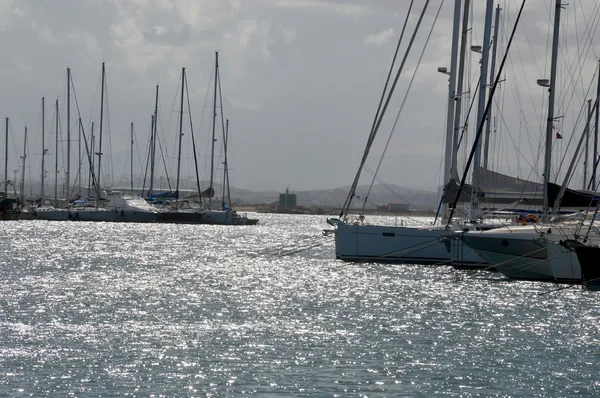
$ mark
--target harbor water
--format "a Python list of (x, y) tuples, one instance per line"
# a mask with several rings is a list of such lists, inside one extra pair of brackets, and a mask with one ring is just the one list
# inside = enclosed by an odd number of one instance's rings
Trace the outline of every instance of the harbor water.
[(229, 226), (22, 221), (3, 221), (0, 243), (0, 396), (110, 397), (115, 396), (181, 396), (222, 397), (253, 396), (339, 397), (456, 396), (467, 397), (518, 396), (529, 397), (600, 396), (600, 294), (577, 286), (550, 292), (566, 285), (506, 280), (501, 274), (484, 271), (455, 270), (449, 267), (344, 263), (335, 259), (333, 237), (321, 235), (329, 227), (322, 216), (260, 214), (260, 226)]

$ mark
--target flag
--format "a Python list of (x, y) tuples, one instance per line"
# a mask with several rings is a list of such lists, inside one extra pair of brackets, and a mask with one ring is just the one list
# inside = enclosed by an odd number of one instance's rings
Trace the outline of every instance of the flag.
[(561, 134), (557, 132), (556, 133), (556, 139), (561, 139), (563, 138)]

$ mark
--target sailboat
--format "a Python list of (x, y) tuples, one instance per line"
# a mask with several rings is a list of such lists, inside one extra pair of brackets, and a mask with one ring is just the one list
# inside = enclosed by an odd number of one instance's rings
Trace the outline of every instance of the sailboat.
[[(85, 204), (83, 200), (77, 201), (67, 208), (41, 207), (34, 209), (33, 214), (34, 218), (46, 220), (65, 221), (96, 221), (119, 222), (155, 222), (159, 212), (140, 197), (126, 195), (120, 191), (112, 190), (109, 186), (101, 188), (100, 180), (101, 172), (104, 97), (105, 85), (105, 65), (103, 61), (102, 67), (100, 123), (98, 151), (94, 154), (98, 156), (97, 173), (93, 170), (92, 156), (86, 144), (86, 149), (92, 182), (96, 192), (95, 202), (93, 206)], [(79, 119), (79, 126), (83, 135), (81, 119)]]
[[(578, 220), (550, 219), (552, 214), (557, 214), (560, 207), (567, 202), (565, 194), (568, 190), (566, 186), (573, 171), (577, 157), (585, 135), (582, 136), (564, 181), (556, 198), (552, 198), (552, 192), (557, 187), (550, 182), (551, 160), (554, 118), (554, 108), (557, 68), (558, 46), (562, 0), (556, 0), (551, 67), (551, 76), (549, 80), (541, 79), (538, 84), (549, 87), (549, 92), (544, 170), (543, 198), (544, 224), (519, 227), (507, 227), (485, 232), (466, 232), (461, 239), (470, 247), (499, 271), (509, 278), (559, 282), (580, 282), (582, 277), (581, 269), (575, 252), (562, 243), (568, 240), (577, 240), (581, 230), (587, 224)], [(587, 199), (587, 206), (599, 200), (591, 196)], [(571, 199), (580, 197), (582, 193), (575, 193), (570, 191)], [(600, 236), (596, 232), (591, 238), (594, 242), (600, 240)]]
[[(396, 83), (393, 83), (384, 106), (382, 106), (387, 86), (387, 81), (384, 90), (363, 158), (340, 217), (336, 219), (328, 219), (328, 223), (334, 227), (336, 254), (336, 258), (348, 261), (367, 261), (418, 264), (450, 265), (479, 267), (488, 265), (483, 259), (461, 241), (452, 238), (466, 229), (487, 229), (495, 226), (466, 222), (452, 223), (447, 226), (411, 227), (399, 226), (365, 225), (363, 215), (356, 222), (348, 219), (348, 211), (357, 186), (361, 171)], [(454, 105), (460, 103), (460, 95), (455, 94), (462, 91), (462, 79), (456, 84), (456, 71), (459, 40), (458, 36), (461, 16), (461, 0), (454, 0), (454, 10), (447, 118), (444, 171), (444, 185), (450, 184), (456, 174), (457, 138), (455, 132), (460, 112)], [(492, 0), (487, 0), (486, 22), (480, 80), (481, 87), (487, 87), (487, 67), (491, 30)], [(464, 1), (461, 55), (461, 71), (464, 66), (469, 0)], [(485, 90), (480, 90), (478, 118), (480, 122), (484, 119)], [(413, 38), (417, 31), (426, 9), (426, 4), (413, 34)], [(402, 70), (403, 62), (397, 71), (396, 82)], [(394, 65), (392, 64), (388, 77), (388, 82)], [(445, 193), (447, 197), (445, 203), (449, 202), (449, 193)], [(447, 72), (446, 68), (440, 68), (440, 71)], [(410, 50), (409, 45), (405, 58)]]
[[(175, 200), (175, 208), (163, 210), (158, 215), (157, 222), (162, 223), (214, 224), (219, 225), (255, 225), (258, 221), (239, 214), (223, 201), (220, 209), (212, 209), (212, 200), (215, 194), (214, 183), (214, 157), (217, 110), (217, 101), (219, 97), (221, 104), (221, 119), (223, 111), (222, 100), (218, 95), (220, 91), (220, 81), (218, 52), (215, 52), (215, 71), (212, 126), (210, 184), (208, 189), (201, 191), (198, 170), (195, 141), (193, 131), (191, 133), (194, 156), (197, 188), (200, 208), (183, 208), (183, 203), (190, 203), (180, 200), (179, 183), (182, 140), (183, 111), (184, 103), (184, 89), (187, 93), (187, 81), (184, 67), (182, 71), (179, 129), (177, 178), (176, 182), (177, 186), (174, 194)], [(227, 159), (227, 131), (223, 125), (223, 137), (225, 158), (224, 167), (224, 192), (229, 183)], [(208, 199), (207, 209), (203, 205), (203, 197)], [(189, 96), (188, 97), (188, 111), (190, 111)], [(191, 112), (190, 117), (190, 127), (191, 125)]]
[[(0, 220), (14, 220), (18, 219), (20, 215), (20, 211), (16, 210), (15, 206), (18, 202), (16, 198), (17, 197), (15, 185), (12, 181), (8, 179), (8, 145), (9, 118), (5, 118), (5, 146), (4, 179), (0, 185)], [(9, 186), (12, 186), (14, 190), (14, 197), (9, 197)]]

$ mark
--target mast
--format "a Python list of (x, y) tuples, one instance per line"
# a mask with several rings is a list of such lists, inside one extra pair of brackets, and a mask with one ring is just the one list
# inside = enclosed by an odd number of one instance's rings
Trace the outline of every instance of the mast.
[(46, 151), (45, 146), (45, 99), (46, 98), (42, 97), (42, 151), (41, 174), (41, 200), (40, 205), (44, 204), (43, 203), (44, 191), (45, 166), (45, 155)]
[(5, 169), (4, 178), (5, 190), (8, 195), (8, 184), (7, 186), (8, 178), (8, 131), (9, 117), (5, 118), (5, 165), (4, 163)]
[(591, 104), (591, 99), (587, 99), (587, 121), (585, 127), (585, 137), (586, 135), (585, 143), (584, 160), (583, 183), (583, 190), (587, 189), (588, 179), (589, 148), (590, 124), (592, 115)]
[(549, 93), (546, 136), (545, 161), (544, 168), (544, 188), (543, 207), (544, 217), (547, 222), (549, 206), (549, 197), (548, 186), (550, 182), (551, 161), (554, 115), (554, 108), (557, 66), (558, 48), (560, 21), (561, 0), (556, 0), (554, 28), (553, 33), (553, 41), (551, 65), (551, 74), (549, 84)]
[(82, 163), (81, 144), (82, 133), (81, 126), (81, 118), (79, 118), (78, 123), (78, 155), (78, 196), (81, 196), (82, 181), (81, 168)]
[(200, 180), (198, 168), (197, 154), (193, 127), (190, 102), (187, 78), (185, 79), (186, 85), (186, 94), (188, 109), (188, 114), (190, 126), (190, 134), (192, 143), (192, 147), (194, 160), (196, 180), (200, 209), (202, 209), (202, 194), (200, 184)]
[(470, 0), (465, 0), (464, 4), (462, 22), (461, 45), (460, 50), (460, 57), (458, 69), (457, 93), (458, 93), (455, 105), (454, 128), (453, 135), (452, 162), (451, 171), (451, 178), (456, 178), (457, 182), (459, 180), (457, 166), (458, 151), (459, 131), (461, 127), (461, 118), (463, 95), (465, 61), (466, 55), (467, 36), (469, 31), (469, 22)]
[[(490, 76), (495, 77), (496, 56), (497, 52), (497, 43), (499, 24), (500, 12), (502, 10), (498, 4), (496, 10), (494, 28), (494, 32), (492, 42), (492, 54)], [(493, 107), (490, 107), (487, 117), (486, 130), (485, 136), (484, 157), (484, 169), (488, 169), (489, 145), (490, 136), (492, 123), (493, 123), (493, 117), (492, 115)], [(489, 89), (491, 93), (491, 85)]]
[(177, 169), (176, 192), (176, 203), (178, 202), (179, 198), (180, 169), (181, 162), (181, 158), (182, 138), (183, 134), (182, 130), (183, 116), (184, 91), (185, 85), (185, 66), (182, 70), (181, 94), (180, 109), (179, 133), (178, 158), (177, 165)]
[[(454, 114), (456, 104), (456, 70), (458, 50), (458, 41), (460, 25), (460, 14), (462, 0), (455, 0), (454, 7), (454, 15), (452, 36), (451, 57), (450, 63), (449, 82), (446, 132), (444, 162), (444, 177), (443, 184), (445, 185), (449, 183), (452, 177), (452, 162)], [(443, 214), (446, 214), (447, 205), (445, 202)]]
[(227, 119), (226, 122), (226, 131), (224, 143), (225, 159), (224, 157), (225, 163), (226, 179), (224, 179), (224, 185), (226, 182), (227, 188), (227, 193), (228, 205), (230, 209), (231, 207), (231, 198), (230, 189), (229, 178), (228, 159), (227, 155), (228, 149), (229, 127), (229, 119)]
[(55, 207), (58, 203), (58, 173), (59, 175), (58, 166), (58, 146), (59, 142), (58, 135), (58, 99), (56, 99), (55, 106), (55, 115), (56, 113), (55, 122), (55, 133), (56, 131), (55, 138), (55, 174), (54, 195), (54, 199)]
[(152, 118), (151, 132), (150, 145), (150, 178), (148, 194), (149, 198), (153, 194), (155, 166), (155, 155), (157, 132), (157, 113), (159, 90), (159, 85), (156, 85), (155, 103), (154, 114)]
[(229, 127), (229, 119), (226, 120), (226, 125), (224, 135), (224, 140), (223, 144), (224, 148), (223, 175), (222, 203), (225, 204), (225, 192), (226, 188), (227, 172), (227, 139)]
[(213, 113), (212, 133), (211, 148), (211, 160), (210, 183), (210, 187), (208, 203), (208, 208), (211, 209), (212, 198), (213, 194), (214, 170), (214, 160), (215, 138), (215, 133), (217, 113), (216, 109), (217, 105), (217, 95), (218, 73), (218, 50), (215, 54), (215, 71), (214, 90)]
[[(596, 163), (598, 158), (598, 138), (600, 115), (600, 75), (598, 76), (597, 97), (595, 109), (596, 114), (595, 117), (594, 142), (594, 148), (593, 152), (594, 154), (593, 161), (593, 165), (597, 164)], [(592, 182), (592, 190), (596, 191), (596, 166), (593, 167)], [(600, 73), (600, 59), (599, 61), (598, 69)]]
[(20, 194), (21, 208), (23, 208), (24, 202), (24, 195), (25, 191), (24, 187), (25, 175), (26, 160), (27, 142), (27, 128), (25, 125), (24, 142), (22, 161), (22, 170), (21, 179)]
[[(91, 123), (90, 142), (90, 150), (92, 162), (92, 169), (96, 168), (95, 167), (95, 151), (94, 153), (95, 147), (94, 125), (94, 122)], [(91, 192), (92, 176), (91, 169), (88, 175), (88, 196), (91, 196)], [(81, 117), (79, 120), (81, 127)]]
[[(481, 70), (479, 86), (478, 108), (477, 119), (477, 127), (481, 125), (485, 113), (486, 93), (488, 70), (489, 51), (491, 30), (491, 25), (493, 5), (493, 0), (486, 0), (486, 14), (483, 41), (481, 64)], [(473, 221), (477, 216), (479, 205), (479, 191), (481, 155), (481, 139), (477, 141), (475, 154), (473, 162), (472, 190), (471, 201), (470, 217)]]
[(131, 122), (130, 131), (131, 145), (130, 154), (131, 158), (130, 169), (130, 177), (131, 181), (130, 188), (133, 193), (133, 178), (134, 180), (133, 173), (133, 157), (134, 137), (133, 139), (134, 124), (135, 123)]
[(70, 195), (70, 177), (71, 145), (70, 117), (70, 83), (69, 85), (70, 77), (70, 68), (67, 68), (67, 160), (65, 177), (66, 191), (66, 198), (68, 202)]
[(101, 169), (102, 147), (103, 118), (104, 93), (105, 79), (105, 64), (103, 61), (102, 64), (101, 92), (100, 126), (99, 135), (98, 151), (97, 153), (98, 157), (97, 188), (98, 199), (96, 203), (96, 207), (100, 206), (99, 205), (101, 188), (100, 178), (101, 180)]

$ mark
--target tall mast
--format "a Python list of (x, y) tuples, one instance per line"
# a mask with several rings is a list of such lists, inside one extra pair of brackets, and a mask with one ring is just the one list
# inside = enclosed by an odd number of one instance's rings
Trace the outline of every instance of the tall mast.
[(66, 192), (66, 197), (68, 202), (70, 195), (70, 178), (71, 150), (71, 141), (70, 118), (70, 68), (67, 68), (67, 160), (65, 176)]
[(156, 84), (155, 104), (154, 113), (152, 120), (151, 132), (150, 147), (150, 156), (151, 160), (150, 165), (150, 178), (148, 194), (149, 198), (153, 193), (153, 187), (155, 168), (155, 154), (157, 134), (157, 113), (159, 90), (159, 86)]
[[(492, 42), (492, 51), (491, 68), (490, 73), (492, 80), (495, 76), (498, 34), (500, 13), (502, 10), (498, 4), (496, 10), (494, 28), (494, 32)], [(493, 123), (493, 115), (492, 117), (493, 106), (491, 106), (488, 111), (486, 127), (485, 139), (484, 154), (484, 161), (483, 165), (484, 169), (488, 168), (489, 147), (489, 143), (492, 123)], [(492, 87), (490, 85), (489, 89), (491, 94)]]
[(549, 84), (549, 94), (547, 118), (546, 140), (544, 172), (544, 189), (543, 206), (544, 218), (547, 219), (550, 204), (549, 203), (549, 195), (548, 188), (550, 181), (551, 163), (552, 145), (553, 135), (554, 113), (555, 92), (557, 67), (558, 48), (561, 6), (561, 0), (556, 0), (554, 28), (553, 33), (553, 41), (551, 65), (551, 74)]
[(105, 77), (105, 64), (106, 63), (102, 62), (102, 67), (101, 90), (101, 96), (100, 123), (99, 134), (98, 153), (97, 151), (98, 158), (97, 187), (98, 199), (96, 203), (96, 207), (98, 207), (100, 199), (101, 185), (100, 180), (101, 182), (101, 169), (102, 147), (103, 118), (104, 95)]
[[(598, 138), (600, 115), (600, 74), (598, 77), (598, 81), (595, 111), (596, 113), (595, 118), (594, 141), (593, 160), (592, 189), (594, 192), (596, 189), (596, 168), (595, 166), (598, 159)], [(599, 61), (598, 69), (600, 73), (600, 59)]]
[(7, 194), (8, 192), (8, 188), (7, 184), (8, 178), (8, 131), (9, 117), (5, 118), (5, 169), (4, 178), (5, 190)]
[(226, 131), (224, 143), (225, 153), (225, 161), (226, 179), (224, 182), (227, 186), (227, 191), (228, 205), (231, 209), (231, 198), (230, 189), (229, 178), (228, 159), (227, 155), (228, 151), (229, 126), (229, 119), (227, 119), (226, 122)]
[[(485, 113), (486, 93), (488, 70), (489, 51), (491, 31), (491, 26), (493, 6), (493, 0), (486, 0), (486, 14), (482, 50), (481, 69), (479, 87), (477, 125), (477, 129), (481, 124)], [(476, 150), (473, 163), (472, 191), (471, 202), (470, 217), (473, 221), (477, 217), (479, 206), (479, 200), (478, 196), (479, 192), (481, 153), (481, 140), (477, 140)]]
[(223, 176), (222, 203), (225, 204), (225, 193), (226, 189), (227, 173), (227, 139), (229, 127), (229, 119), (226, 120), (226, 125), (224, 133), (223, 142), (224, 153), (223, 170)]
[(130, 189), (133, 194), (133, 181), (134, 177), (133, 172), (133, 154), (134, 140), (133, 136), (134, 128), (134, 124), (135, 123), (131, 122), (130, 129), (131, 147), (130, 154), (130, 158), (131, 162), (130, 165), (130, 181), (131, 179)]
[(460, 50), (460, 56), (458, 70), (457, 93), (458, 93), (455, 105), (454, 128), (453, 135), (452, 162), (452, 173), (451, 177), (459, 181), (457, 166), (458, 151), (459, 131), (461, 127), (461, 119), (463, 95), (465, 61), (466, 55), (467, 36), (469, 31), (469, 22), (470, 0), (465, 0), (464, 4), (462, 22), (461, 45)]
[(44, 190), (45, 167), (45, 155), (46, 151), (45, 146), (45, 99), (46, 98), (42, 97), (42, 151), (41, 174), (41, 204), (43, 204)]
[(59, 142), (58, 135), (58, 99), (56, 99), (55, 106), (55, 133), (56, 131), (55, 138), (55, 173), (54, 196), (54, 202), (56, 206), (58, 203), (58, 173), (59, 175), (58, 166), (58, 146)]
[[(452, 37), (451, 54), (449, 78), (448, 103), (447, 110), (446, 138), (444, 160), (444, 178), (443, 183), (444, 185), (448, 183), (452, 177), (452, 161), (454, 113), (456, 98), (456, 70), (458, 50), (458, 41), (460, 25), (460, 20), (461, 0), (455, 0), (454, 7), (454, 13)], [(444, 215), (447, 208), (447, 204), (444, 204)]]
[(176, 202), (178, 202), (179, 198), (180, 171), (181, 159), (182, 138), (183, 134), (182, 128), (183, 116), (184, 88), (185, 90), (185, 68), (182, 68), (181, 96), (180, 107), (179, 133), (178, 157), (177, 166), (176, 194)]
[(81, 196), (82, 186), (82, 177), (81, 168), (82, 164), (81, 141), (82, 136), (81, 123), (81, 118), (79, 118), (78, 121), (78, 148), (78, 175), (78, 196)]
[(27, 142), (27, 128), (25, 125), (24, 142), (22, 161), (22, 170), (21, 179), (20, 194), (21, 208), (23, 208), (24, 202), (24, 195), (25, 191), (24, 187), (25, 175), (26, 160)]
[[(92, 165), (91, 169), (95, 169), (95, 145), (94, 126), (94, 122), (91, 123), (90, 142), (90, 150), (92, 162)], [(93, 182), (92, 179), (92, 170), (89, 170), (88, 181), (88, 196), (91, 196), (91, 186)], [(81, 127), (81, 117), (79, 120)]]
[(218, 50), (215, 54), (215, 69), (214, 90), (213, 113), (212, 133), (211, 148), (211, 162), (210, 183), (210, 187), (208, 205), (209, 210), (211, 207), (213, 193), (214, 171), (214, 160), (215, 138), (215, 133), (217, 113), (216, 109), (217, 107), (217, 95), (218, 73)]
[(585, 142), (584, 163), (583, 182), (583, 190), (587, 189), (588, 179), (589, 155), (589, 147), (590, 129), (590, 125), (592, 113), (591, 106), (591, 99), (587, 99), (587, 121), (585, 127), (585, 133), (586, 137)]

